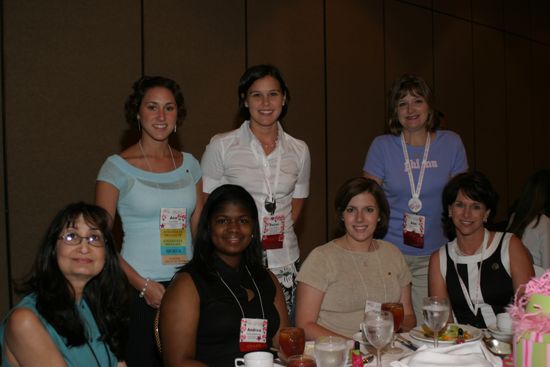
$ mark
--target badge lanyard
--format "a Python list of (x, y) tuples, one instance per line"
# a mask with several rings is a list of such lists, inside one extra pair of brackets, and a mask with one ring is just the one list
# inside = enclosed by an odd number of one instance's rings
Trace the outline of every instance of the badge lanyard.
[(274, 215), (276, 208), (276, 200), (275, 196), (279, 181), (281, 160), (282, 152), (281, 154), (281, 149), (277, 144), (276, 148), (277, 154), (277, 161), (275, 175), (274, 186), (272, 187), (269, 179), (271, 170), (266, 155), (262, 153), (262, 159), (260, 159), (258, 153), (254, 147), (252, 147), (252, 151), (258, 163), (262, 165), (264, 174), (264, 180), (265, 186), (268, 196), (265, 200), (265, 209), (272, 215)]
[[(246, 269), (258, 294), (260, 302), (260, 304), (262, 312), (262, 318), (265, 319), (265, 314), (261, 294), (258, 287), (247, 266), (245, 266)], [(220, 274), (218, 273), (219, 278), (226, 287), (230, 292), (236, 301), (241, 311), (243, 319), (245, 316), (244, 311), (240, 302), (233, 291), (224, 280)]]
[(427, 163), (428, 154), (430, 146), (431, 138), (430, 132), (428, 132), (424, 149), (423, 157), (418, 179), (418, 182), (415, 189), (414, 179), (412, 172), (412, 166), (410, 162), (409, 156), (406, 145), (404, 135), (405, 134), (401, 133), (400, 137), (403, 153), (405, 160), (405, 164), (408, 169), (408, 175), (410, 186), (411, 193), (412, 197), (409, 201), (408, 204), (409, 209), (414, 213), (418, 213), (422, 207), (422, 203), (420, 199), (419, 199), (423, 181), (425, 170)]
[[(484, 259), (484, 255), (485, 251), (488, 241), (489, 235), (487, 230), (485, 228), (480, 260), (480, 264), (478, 268), (476, 283), (474, 292), (470, 292), (475, 296), (471, 297), (458, 271), (456, 261), (453, 261), (454, 267), (465, 299), (472, 313), (476, 316), (480, 306), (479, 302), (482, 300), (481, 293), (480, 285), (481, 279), (481, 270)], [(458, 249), (458, 242), (456, 245)]]
[[(366, 283), (364, 280), (362, 273), (357, 265), (354, 254), (352, 254), (352, 260), (355, 269), (360, 278), (366, 294), (366, 299), (368, 302), (368, 288)], [(374, 252), (379, 265), (378, 269), (383, 283), (384, 289), (384, 302), (388, 301), (387, 300), (387, 294), (386, 283), (383, 276), (381, 269), (382, 269), (382, 265), (379, 258), (377, 250), (376, 251), (376, 247), (373, 252)], [(349, 250), (347, 250), (351, 252), (353, 251)], [(379, 247), (378, 251), (381, 248)]]

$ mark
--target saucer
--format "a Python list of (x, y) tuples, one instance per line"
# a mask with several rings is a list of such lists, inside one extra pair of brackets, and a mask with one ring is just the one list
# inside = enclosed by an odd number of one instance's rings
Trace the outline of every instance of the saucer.
[(496, 339), (505, 342), (509, 343), (512, 342), (513, 336), (513, 332), (508, 332), (499, 330), (497, 326), (498, 325), (492, 324), (488, 325), (488, 329), (492, 336)]

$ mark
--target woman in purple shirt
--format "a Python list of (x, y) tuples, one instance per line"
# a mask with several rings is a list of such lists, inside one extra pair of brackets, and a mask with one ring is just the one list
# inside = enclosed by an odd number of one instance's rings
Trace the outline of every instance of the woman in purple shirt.
[(421, 308), (422, 298), (427, 295), (429, 255), (447, 242), (441, 223), (442, 204), (441, 195), (444, 187), (451, 177), (468, 169), (465, 149), (459, 136), (455, 132), (438, 130), (439, 121), (435, 116), (432, 92), (424, 80), (416, 76), (404, 75), (394, 82), (389, 92), (388, 109), (389, 123), (387, 127), (388, 134), (376, 137), (370, 146), (363, 169), (365, 177), (372, 178), (382, 186), (390, 204), (390, 218), (388, 232), (384, 239), (396, 245), (404, 254), (413, 276), (412, 287), (413, 304), (418, 322), (422, 321)]

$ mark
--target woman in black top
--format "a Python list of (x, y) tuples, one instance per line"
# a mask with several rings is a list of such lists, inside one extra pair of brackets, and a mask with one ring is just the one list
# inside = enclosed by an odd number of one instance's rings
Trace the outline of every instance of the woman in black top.
[[(253, 198), (242, 187), (235, 185), (222, 185), (210, 194), (201, 214), (194, 249), (193, 259), (181, 269), (164, 296), (160, 311), (160, 332), (165, 366), (226, 366), (234, 364), (234, 359), (251, 350), (266, 350), (278, 341), (278, 329), (288, 324), (286, 307), (282, 291), (274, 275), (263, 267), (261, 260), (261, 248), (257, 210)], [(259, 334), (260, 340), (263, 333), (265, 341), (243, 343), (241, 329), (243, 322), (251, 323), (253, 319), (260, 319), (259, 328), (266, 327)]]
[(449, 298), (455, 318), (460, 323), (483, 328), (496, 324), (496, 314), (503, 312), (520, 285), (526, 283), (534, 274), (530, 258), (527, 250), (515, 235), (486, 230), (485, 225), (496, 211), (497, 195), (486, 177), (478, 172), (459, 174), (450, 180), (443, 192), (443, 223), (450, 242), (431, 255), (429, 266), (429, 295)]

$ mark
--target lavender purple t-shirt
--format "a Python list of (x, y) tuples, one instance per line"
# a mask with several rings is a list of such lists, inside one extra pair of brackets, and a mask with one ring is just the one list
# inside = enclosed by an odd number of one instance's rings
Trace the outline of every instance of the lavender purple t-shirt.
[[(424, 245), (422, 249), (403, 244), (403, 218), (405, 212), (411, 212), (408, 208), (408, 202), (411, 197), (411, 193), (408, 175), (405, 169), (405, 161), (401, 144), (400, 136), (384, 135), (376, 137), (369, 148), (363, 170), (368, 173), (382, 180), (382, 185), (390, 206), (390, 218), (388, 232), (384, 239), (396, 245), (405, 255), (422, 256), (429, 255), (447, 242), (442, 225), (442, 192), (449, 178), (468, 169), (468, 165), (464, 146), (458, 134), (451, 131), (437, 131), (435, 138), (431, 143), (420, 198), (422, 202), (422, 210), (417, 214), (426, 216)], [(423, 145), (419, 147), (406, 145), (411, 163), (415, 185), (417, 185), (424, 149)]]

